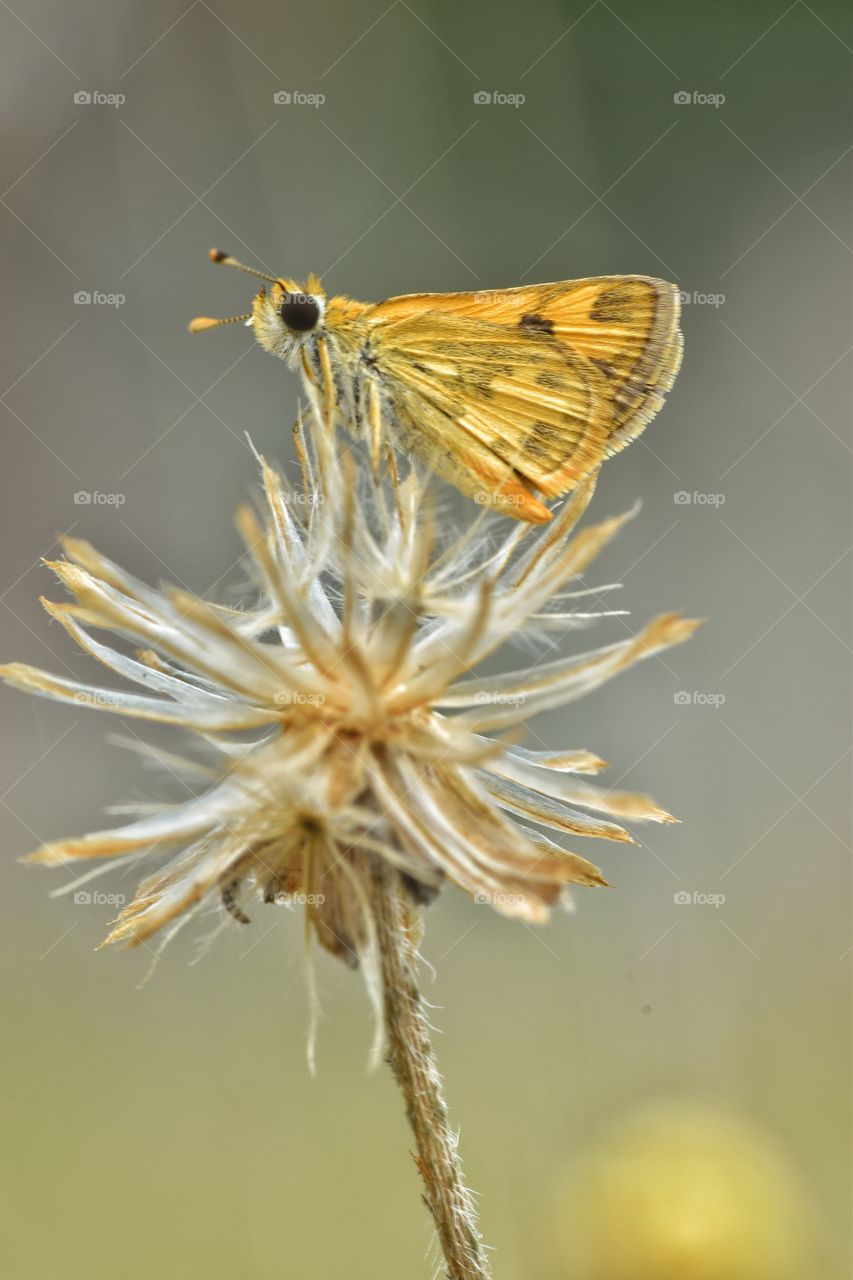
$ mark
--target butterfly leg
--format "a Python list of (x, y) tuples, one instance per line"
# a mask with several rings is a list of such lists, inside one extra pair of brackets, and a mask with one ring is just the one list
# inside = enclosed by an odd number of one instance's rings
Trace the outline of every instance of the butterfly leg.
[(325, 338), (319, 337), (316, 343), (316, 353), (319, 366), (320, 384), (318, 388), (316, 379), (312, 377), (311, 381), (315, 391), (319, 391), (319, 397), (322, 408), (323, 423), (330, 436), (333, 432), (334, 414), (336, 401), (334, 380), (328, 346)]
[(379, 398), (375, 385), (371, 380), (367, 388), (367, 418), (369, 449), (371, 468), (374, 481), (378, 480), (382, 449), (383, 434)]

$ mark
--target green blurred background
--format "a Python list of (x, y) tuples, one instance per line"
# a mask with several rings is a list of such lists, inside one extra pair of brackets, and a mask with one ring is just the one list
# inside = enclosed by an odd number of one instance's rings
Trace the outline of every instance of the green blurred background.
[[(685, 365), (666, 408), (641, 441), (605, 467), (593, 511), (602, 517), (642, 499), (643, 508), (592, 580), (625, 582), (619, 602), (638, 621), (671, 607), (710, 619), (694, 641), (535, 727), (547, 745), (588, 747), (613, 762), (607, 780), (651, 791), (684, 825), (641, 832), (642, 848), (585, 847), (616, 887), (577, 895), (578, 911), (538, 932), (496, 917), (450, 890), (431, 908), (426, 939), (439, 1052), (498, 1280), (587, 1280), (556, 1236), (572, 1213), (558, 1192), (569, 1165), (650, 1101), (697, 1099), (754, 1127), (780, 1152), (815, 1237), (810, 1275), (847, 1274), (850, 1122), (849, 672), (850, 16), (843, 3), (456, 3), (428, 0), (343, 4), (18, 0), (2, 6), (2, 502), (1, 654), (66, 673), (92, 670), (36, 603), (53, 582), (39, 561), (69, 527), (139, 574), (208, 590), (240, 581), (231, 512), (256, 481), (244, 435), (285, 464), (298, 386), (241, 328), (191, 339), (188, 318), (244, 310), (252, 289), (243, 276), (211, 270), (205, 252), (214, 243), (279, 273), (321, 272), (328, 290), (366, 298), (623, 272), (662, 274), (684, 289)], [(64, 877), (21, 868), (14, 859), (43, 840), (98, 827), (109, 802), (178, 794), (104, 739), (116, 722), (4, 693), (2, 759), (4, 1026), (4, 1274), (15, 1277), (290, 1276), (382, 1280), (427, 1276), (429, 1236), (400, 1102), (386, 1073), (366, 1074), (370, 1021), (359, 979), (320, 958), (323, 1010), (316, 1081), (306, 1071), (301, 918), (258, 911), (252, 930), (235, 928), (195, 967), (193, 938), (176, 941), (143, 991), (146, 954), (92, 953), (113, 914), (109, 906), (47, 897)], [(678, 904), (676, 894), (725, 894), (723, 905)], [(74, 302), (77, 291), (124, 296), (121, 304)], [(74, 100), (80, 94), (124, 94), (120, 105)], [(122, 503), (74, 502), (78, 494), (121, 495)], [(127, 895), (133, 876), (97, 885)], [(614, 621), (597, 632), (604, 642), (623, 634)]]

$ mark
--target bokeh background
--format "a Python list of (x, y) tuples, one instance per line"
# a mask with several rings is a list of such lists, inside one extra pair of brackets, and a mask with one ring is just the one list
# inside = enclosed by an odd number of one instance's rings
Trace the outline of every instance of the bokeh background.
[[(191, 339), (188, 318), (244, 310), (252, 284), (206, 262), (213, 243), (278, 273), (321, 272), (328, 290), (366, 298), (622, 272), (662, 274), (684, 290), (685, 365), (665, 409), (640, 441), (605, 467), (594, 507), (597, 516), (644, 504), (595, 577), (625, 583), (619, 602), (638, 620), (672, 607), (709, 619), (693, 642), (535, 726), (539, 742), (599, 751), (616, 782), (652, 792), (684, 825), (641, 832), (642, 846), (591, 849), (615, 888), (578, 894), (577, 912), (538, 932), (496, 917), (450, 890), (431, 908), (424, 951), (437, 973), (428, 983), (451, 1103), (499, 1280), (622, 1280), (583, 1235), (627, 1229), (623, 1202), (594, 1171), (632, 1137), (638, 1114), (737, 1134), (721, 1163), (746, 1160), (759, 1186), (755, 1222), (779, 1217), (809, 1242), (802, 1268), (793, 1243), (779, 1246), (795, 1276), (848, 1275), (850, 1164), (849, 627), (850, 541), (850, 13), (835, 0), (687, 3), (323, 0), (313, 3), (2, 0), (2, 474), (1, 655), (84, 676), (92, 668), (39, 607), (58, 533), (72, 528), (140, 575), (220, 595), (241, 582), (231, 511), (256, 482), (246, 437), (287, 466), (297, 384), (241, 327)], [(20, 867), (14, 859), (43, 840), (96, 827), (112, 801), (179, 794), (106, 740), (116, 721), (7, 693), (2, 696), (3, 1081), (4, 1273), (10, 1277), (301, 1276), (388, 1280), (429, 1275), (429, 1238), (400, 1102), (386, 1073), (366, 1074), (370, 1026), (360, 980), (319, 958), (323, 1019), (316, 1081), (306, 1069), (301, 919), (259, 911), (252, 929), (234, 929), (196, 966), (193, 938), (177, 940), (142, 991), (149, 955), (93, 952), (113, 912), (108, 904), (48, 897), (64, 876)], [(577, 1187), (599, 1187), (605, 1208), (576, 1213)], [(765, 1280), (755, 1240), (752, 1261), (726, 1275)], [(128, 895), (121, 876), (97, 888)], [(648, 1186), (640, 1140), (636, 1182)]]

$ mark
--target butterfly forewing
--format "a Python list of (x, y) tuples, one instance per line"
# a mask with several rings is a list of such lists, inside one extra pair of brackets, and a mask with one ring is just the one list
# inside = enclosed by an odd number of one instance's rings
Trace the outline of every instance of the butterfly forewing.
[(609, 276), (501, 290), (444, 294), (416, 294), (392, 298), (370, 309), (373, 324), (437, 312), (482, 320), (501, 326), (518, 336), (538, 332), (566, 348), (572, 357), (584, 356), (603, 375), (603, 395), (610, 403), (610, 422), (604, 454), (615, 451), (637, 435), (660, 407), (675, 378), (681, 359), (681, 336), (678, 328), (679, 304), (677, 289), (667, 282), (645, 276)]

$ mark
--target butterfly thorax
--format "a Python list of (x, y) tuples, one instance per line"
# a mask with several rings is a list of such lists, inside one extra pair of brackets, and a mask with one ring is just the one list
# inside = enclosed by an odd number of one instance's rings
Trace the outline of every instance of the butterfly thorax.
[(387, 428), (398, 436), (398, 444), (406, 445), (407, 441), (394, 431), (398, 416), (392, 409), (392, 386), (382, 372), (381, 352), (377, 349), (370, 319), (372, 307), (345, 297), (335, 297), (328, 301), (322, 324), (299, 344), (296, 357), (309, 393), (318, 392), (326, 411), (331, 413), (335, 425), (343, 427), (358, 438), (368, 433), (370, 416), (379, 410)]

